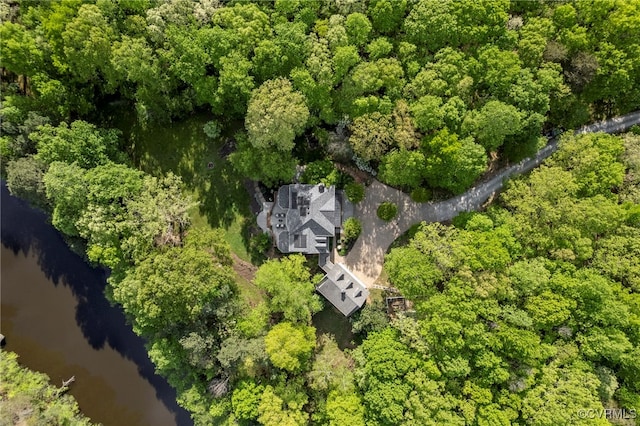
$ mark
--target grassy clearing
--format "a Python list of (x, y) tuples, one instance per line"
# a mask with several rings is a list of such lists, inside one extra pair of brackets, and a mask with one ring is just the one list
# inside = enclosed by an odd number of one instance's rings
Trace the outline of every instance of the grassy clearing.
[(247, 246), (246, 227), (255, 221), (249, 210), (249, 195), (243, 185), (243, 180), (226, 160), (220, 157), (219, 153), (224, 143), (224, 137), (213, 140), (207, 137), (203, 130), (203, 126), (211, 117), (201, 113), (179, 122), (145, 128), (135, 126), (127, 133), (134, 161), (143, 171), (157, 176), (171, 172), (181, 176), (189, 192), (199, 204), (190, 209), (189, 213), (194, 227), (219, 227), (224, 229), (226, 238), (233, 252), (243, 260), (250, 261)]
[(236, 173), (229, 162), (222, 158), (219, 153), (224, 143), (224, 137), (213, 140), (204, 135), (203, 126), (211, 117), (203, 114), (193, 116), (183, 121), (144, 129), (135, 126), (128, 134), (134, 161), (145, 172), (158, 176), (170, 172), (181, 176), (188, 192), (197, 203), (189, 211), (193, 227), (218, 227), (224, 230), (225, 237), (235, 255), (234, 268), (236, 272), (238, 287), (242, 297), (250, 308), (264, 300), (264, 293), (251, 282), (255, 268), (251, 264), (251, 257), (248, 251), (248, 228), (256, 221), (249, 209), (250, 197), (243, 184), (243, 178)]
[(260, 289), (251, 282), (238, 274), (237, 277), (236, 282), (242, 298), (247, 304), (248, 306), (252, 308), (256, 306), (266, 298), (262, 290)]

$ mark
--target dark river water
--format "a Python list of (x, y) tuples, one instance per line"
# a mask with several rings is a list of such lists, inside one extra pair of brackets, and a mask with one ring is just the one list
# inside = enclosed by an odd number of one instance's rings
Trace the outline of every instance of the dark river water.
[(45, 215), (28, 207), (23, 201), (10, 196), (3, 182), (0, 195), (1, 217), (1, 317), (0, 330), (7, 338), (6, 349), (18, 353), (20, 363), (31, 369), (47, 373), (54, 384), (59, 386), (62, 380), (75, 375), (76, 381), (70, 387), (70, 392), (77, 400), (82, 411), (93, 420), (104, 425), (125, 426), (147, 425), (151, 426), (192, 425), (188, 413), (177, 405), (175, 392), (164, 379), (156, 375), (144, 347), (144, 341), (133, 333), (119, 308), (110, 306), (102, 293), (106, 283), (106, 271), (92, 268), (68, 248), (57, 231), (48, 223)]

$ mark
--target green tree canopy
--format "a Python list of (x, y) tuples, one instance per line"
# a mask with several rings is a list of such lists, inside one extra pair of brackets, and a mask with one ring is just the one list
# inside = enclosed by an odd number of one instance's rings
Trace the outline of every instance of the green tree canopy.
[(281, 151), (289, 151), (293, 149), (295, 136), (301, 133), (306, 127), (306, 123), (309, 117), (309, 111), (306, 105), (305, 97), (301, 93), (294, 91), (290, 81), (282, 78), (267, 81), (252, 92), (248, 107), (245, 123), (248, 133), (249, 140), (255, 148), (274, 148)]
[(275, 367), (294, 373), (304, 371), (309, 367), (308, 363), (315, 345), (315, 328), (303, 325), (296, 326), (289, 322), (281, 322), (270, 330), (265, 337), (265, 342), (266, 350), (270, 360)]
[(285, 320), (293, 323), (310, 324), (312, 315), (321, 310), (322, 304), (315, 290), (314, 280), (305, 264), (305, 257), (299, 254), (286, 257), (280, 260), (268, 260), (257, 270), (254, 282), (259, 287), (267, 291), (269, 298), (268, 305), (271, 312), (276, 313), (282, 313)]
[(57, 128), (47, 124), (30, 134), (29, 138), (36, 143), (38, 152), (36, 158), (47, 164), (57, 161), (62, 161), (68, 163), (76, 163), (83, 168), (91, 168), (122, 157), (118, 150), (119, 140), (119, 132), (115, 130), (104, 130), (98, 129), (93, 125), (84, 121), (79, 120), (72, 122), (70, 126), (63, 122)]
[(166, 334), (168, 330), (177, 330), (188, 325), (215, 318), (216, 310), (227, 304), (236, 290), (231, 263), (230, 250), (220, 231), (194, 231), (189, 232), (183, 246), (170, 248), (150, 255), (129, 272), (123, 280), (113, 288), (113, 297), (121, 305), (132, 320), (134, 329), (137, 333), (148, 336), (159, 334)]

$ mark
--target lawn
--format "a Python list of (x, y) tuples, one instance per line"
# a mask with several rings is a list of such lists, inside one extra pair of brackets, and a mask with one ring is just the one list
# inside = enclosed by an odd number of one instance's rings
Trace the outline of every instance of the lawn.
[[(247, 248), (248, 238), (247, 228), (255, 223), (255, 219), (250, 210), (250, 196), (243, 184), (243, 178), (239, 176), (228, 161), (220, 156), (220, 152), (226, 140), (225, 136), (215, 139), (208, 138), (203, 131), (204, 124), (212, 118), (209, 114), (197, 114), (182, 121), (161, 125), (154, 125), (146, 128), (136, 125), (125, 131), (134, 163), (147, 173), (157, 176), (172, 172), (180, 176), (189, 192), (197, 204), (188, 211), (194, 227), (218, 227), (224, 230), (226, 239), (232, 250), (240, 259), (249, 262), (250, 258)], [(239, 276), (239, 286), (246, 300), (254, 302), (259, 294), (251, 282)]]

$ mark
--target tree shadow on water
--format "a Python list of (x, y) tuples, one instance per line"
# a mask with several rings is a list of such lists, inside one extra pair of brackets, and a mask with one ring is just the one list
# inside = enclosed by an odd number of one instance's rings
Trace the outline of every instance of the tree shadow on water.
[(131, 327), (127, 325), (123, 311), (118, 306), (111, 306), (104, 294), (108, 269), (91, 267), (79, 256), (70, 250), (60, 234), (50, 225), (46, 214), (30, 207), (26, 202), (10, 195), (3, 181), (0, 190), (1, 227), (0, 232), (2, 244), (17, 254), (21, 252), (26, 255), (31, 252), (37, 253), (39, 266), (51, 282), (57, 286), (62, 284), (70, 288), (77, 301), (76, 320), (88, 344), (95, 350), (100, 350), (107, 344), (124, 358), (136, 364), (140, 376), (146, 380), (155, 390), (156, 396), (174, 416), (177, 425), (184, 426), (193, 424), (187, 411), (177, 405), (175, 391), (164, 379), (156, 374), (154, 366), (148, 357), (144, 340), (133, 333)]

